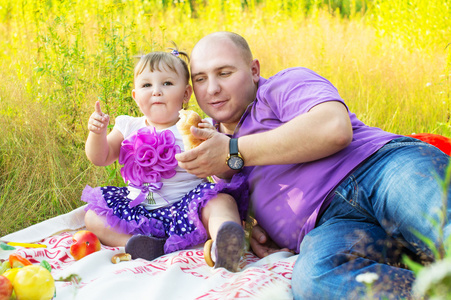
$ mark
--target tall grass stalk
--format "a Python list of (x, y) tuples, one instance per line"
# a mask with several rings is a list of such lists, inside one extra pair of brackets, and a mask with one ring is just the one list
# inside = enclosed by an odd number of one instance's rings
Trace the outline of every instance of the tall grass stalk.
[(426, 220), (430, 222), (437, 231), (437, 240), (436, 242), (416, 232), (417, 236), (428, 246), (434, 256), (434, 262), (425, 264), (414, 261), (408, 257), (404, 257), (405, 264), (415, 273), (416, 277), (413, 287), (413, 293), (416, 298), (421, 299), (425, 298), (430, 299), (449, 299), (451, 296), (451, 286), (449, 285), (451, 278), (451, 236), (449, 236), (449, 232), (445, 233), (446, 226), (449, 222), (448, 214), (449, 208), (449, 191), (451, 184), (451, 161), (444, 171), (444, 177), (437, 176), (437, 180), (440, 184), (442, 195), (442, 206), (440, 211), (438, 211), (439, 220), (427, 215)]

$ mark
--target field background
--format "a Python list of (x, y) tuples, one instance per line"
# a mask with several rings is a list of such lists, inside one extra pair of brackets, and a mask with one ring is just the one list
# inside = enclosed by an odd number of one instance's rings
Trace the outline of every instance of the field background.
[[(190, 52), (196, 41), (206, 34), (220, 30), (233, 31), (245, 36), (262, 67), (262, 76), (267, 77), (287, 67), (300, 66), (310, 68), (329, 79), (338, 89), (352, 111), (367, 124), (400, 134), (428, 132), (451, 136), (450, 109), (451, 77), (451, 0), (255, 0), (125, 1), (102, 0), (96, 1), (72, 0), (0, 0), (0, 236), (63, 213), (82, 205), (80, 195), (85, 185), (97, 186), (110, 184), (121, 185), (117, 164), (104, 168), (95, 167), (85, 158), (84, 145), (87, 134), (86, 123), (97, 99), (101, 101), (103, 110), (113, 117), (122, 114), (139, 114), (131, 97), (132, 73), (136, 55), (156, 50), (165, 50), (173, 40), (181, 49)], [(193, 97), (192, 106), (197, 109)]]

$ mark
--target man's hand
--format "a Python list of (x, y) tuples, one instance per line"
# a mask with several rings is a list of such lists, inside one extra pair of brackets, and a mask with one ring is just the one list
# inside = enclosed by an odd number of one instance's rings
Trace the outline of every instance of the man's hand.
[(252, 233), (250, 241), (250, 245), (254, 253), (260, 258), (262, 258), (274, 253), (282, 251), (294, 253), (287, 248), (281, 248), (277, 246), (275, 242), (271, 240), (265, 231), (258, 225), (254, 225), (252, 231)]
[(96, 134), (106, 133), (109, 122), (109, 116), (105, 114), (101, 111), (100, 103), (98, 100), (95, 104), (95, 112), (93, 112), (89, 119), (88, 124), (88, 130)]
[(230, 169), (225, 162), (229, 152), (229, 142), (230, 138), (208, 127), (204, 128), (197, 128), (193, 126), (191, 129), (192, 134), (196, 137), (205, 141), (194, 149), (182, 153), (176, 154), (175, 158), (177, 159), (180, 167), (185, 169), (190, 173), (199, 177), (203, 178), (214, 175), (223, 174), (230, 171)]

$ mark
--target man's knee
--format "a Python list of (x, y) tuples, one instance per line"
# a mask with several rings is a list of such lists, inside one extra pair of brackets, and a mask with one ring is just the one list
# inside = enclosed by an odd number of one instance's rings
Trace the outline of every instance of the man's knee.
[(317, 277), (312, 269), (311, 261), (303, 257), (299, 257), (296, 262), (293, 269), (292, 278), (292, 291), (294, 299), (316, 299), (318, 290), (314, 287), (316, 286)]

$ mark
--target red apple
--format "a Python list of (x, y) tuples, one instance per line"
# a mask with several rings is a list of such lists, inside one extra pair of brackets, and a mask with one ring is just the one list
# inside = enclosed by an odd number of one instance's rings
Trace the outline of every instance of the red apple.
[(0, 276), (0, 300), (9, 300), (11, 296), (13, 289), (13, 287), (9, 279), (1, 275)]
[(77, 231), (73, 236), (73, 243), (70, 248), (70, 252), (73, 257), (78, 260), (90, 254), (100, 250), (101, 244), (99, 240), (95, 234), (89, 231), (85, 230)]

